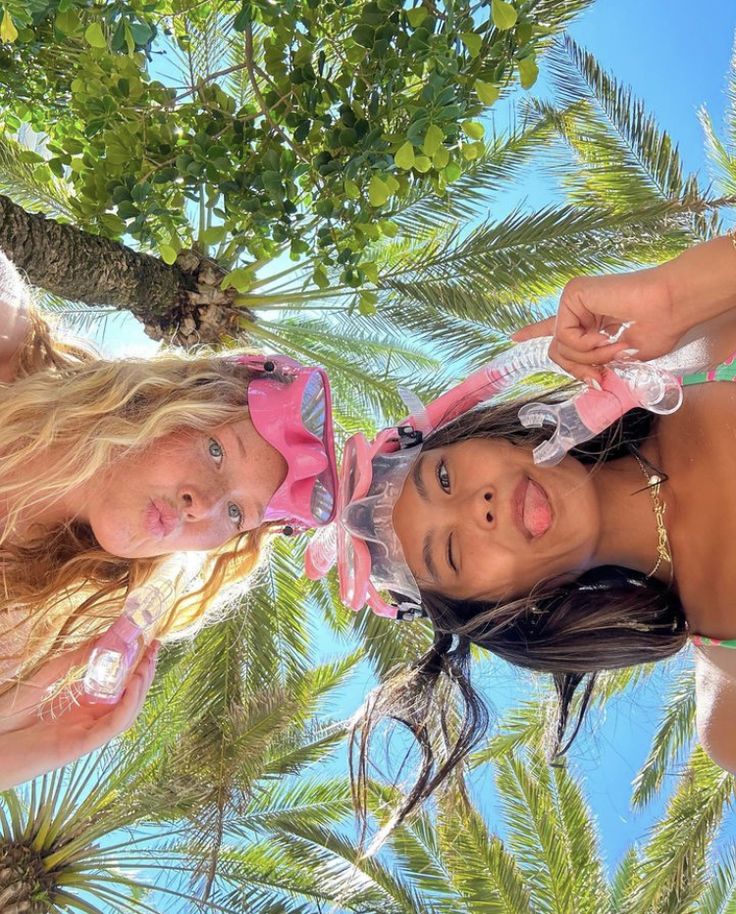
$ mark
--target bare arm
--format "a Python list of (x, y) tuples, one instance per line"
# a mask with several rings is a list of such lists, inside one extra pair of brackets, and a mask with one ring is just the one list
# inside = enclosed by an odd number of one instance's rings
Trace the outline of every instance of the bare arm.
[(49, 684), (57, 681), (69, 668), (89, 659), (90, 645), (52, 661), (0, 699), (0, 790), (4, 790), (65, 765), (100, 747), (130, 727), (141, 709), (154, 675), (158, 642), (153, 642), (134, 671), (119, 702), (114, 705), (82, 704), (60, 698), (41, 718), (38, 713), (38, 706)]
[(736, 309), (736, 236), (727, 235), (696, 246), (684, 252), (676, 258), (656, 268), (660, 281), (665, 284), (671, 304), (673, 317), (681, 333), (685, 333), (693, 327)]
[(11, 382), (15, 375), (15, 359), (29, 330), (28, 311), (28, 291), (13, 264), (0, 251), (0, 382)]
[[(524, 328), (513, 336), (518, 341), (549, 334), (555, 336), (549, 353), (565, 369), (579, 378), (600, 379), (601, 366), (614, 359), (632, 355), (645, 361), (670, 352), (690, 330), (708, 322), (736, 317), (736, 249), (733, 236), (724, 236), (693, 247), (671, 261), (656, 267), (624, 273), (574, 278), (563, 290), (557, 315)], [(614, 343), (608, 335), (620, 329), (625, 330)]]
[(736, 651), (727, 648), (709, 647), (696, 650), (696, 673), (697, 725), (699, 738), (708, 755), (721, 767), (730, 772), (736, 773), (736, 681)]

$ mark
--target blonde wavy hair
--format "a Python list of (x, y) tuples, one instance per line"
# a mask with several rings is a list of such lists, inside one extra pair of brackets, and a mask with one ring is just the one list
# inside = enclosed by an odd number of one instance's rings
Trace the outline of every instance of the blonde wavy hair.
[[(151, 559), (121, 559), (101, 549), (88, 526), (73, 521), (22, 539), (12, 536), (19, 517), (29, 507), (87, 481), (124, 454), (139, 451), (161, 437), (184, 427), (204, 431), (243, 418), (249, 370), (235, 361), (204, 350), (191, 354), (163, 354), (147, 359), (107, 360), (55, 338), (46, 323), (30, 308), (28, 336), (16, 362), (16, 378), (12, 384), (0, 384), (0, 505), (6, 505), (5, 525), (0, 530), (0, 608), (0, 664), (14, 662), (19, 677), (103, 631), (118, 616), (127, 593), (150, 578), (166, 557)], [(238, 535), (224, 546), (207, 554), (197, 589), (184, 594), (174, 604), (156, 636), (165, 639), (200, 626), (221, 590), (248, 576), (257, 567), (269, 526)], [(18, 468), (53, 448), (54, 455), (32, 487), (12, 482)], [(20, 653), (3, 653), (3, 640), (11, 648), (14, 623), (30, 630)]]

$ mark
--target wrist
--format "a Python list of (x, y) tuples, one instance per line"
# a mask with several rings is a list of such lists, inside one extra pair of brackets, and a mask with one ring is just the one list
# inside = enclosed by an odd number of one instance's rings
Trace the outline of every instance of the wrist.
[(692, 307), (685, 294), (676, 259), (651, 269), (652, 279), (656, 287), (662, 309), (663, 323), (678, 339), (684, 335), (701, 320), (692, 319)]
[(685, 251), (673, 260), (654, 269), (660, 270), (662, 281), (666, 286), (673, 325), (684, 333), (700, 324), (720, 316), (736, 307), (736, 246), (731, 236), (722, 236)]

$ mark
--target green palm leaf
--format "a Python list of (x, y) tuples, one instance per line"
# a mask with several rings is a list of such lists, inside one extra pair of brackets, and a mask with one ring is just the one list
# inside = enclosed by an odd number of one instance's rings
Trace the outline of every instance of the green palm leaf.
[(588, 194), (610, 206), (629, 210), (638, 206), (650, 206), (658, 200), (684, 200), (700, 198), (696, 178), (685, 176), (678, 150), (668, 134), (659, 128), (655, 119), (629, 88), (621, 85), (600, 67), (595, 58), (569, 38), (556, 41), (548, 62), (559, 100), (566, 109), (566, 137), (587, 167), (578, 171), (574, 194), (582, 199)]
[(692, 754), (688, 770), (681, 779), (669, 804), (665, 819), (659, 823), (643, 852), (638, 877), (622, 909), (627, 914), (657, 914), (674, 910), (686, 910), (704, 890), (707, 878), (707, 854), (710, 843), (722, 819), (725, 807), (734, 796), (734, 780), (732, 775), (722, 770), (711, 761), (701, 747), (697, 746)]
[(477, 811), (459, 801), (446, 808), (438, 823), (438, 832), (451, 883), (462, 903), (457, 909), (479, 914), (530, 914), (534, 911), (527, 882), (516, 860), (498, 837), (489, 833), (486, 825)]
[(558, 822), (553, 796), (553, 787), (548, 766), (538, 753), (531, 753), (528, 766), (518, 756), (509, 756), (497, 763), (497, 782), (501, 804), (509, 835), (508, 844), (518, 866), (529, 884), (534, 886), (533, 903), (540, 914), (583, 914), (576, 906), (573, 884), (564, 845), (559, 839)]
[[(43, 163), (43, 158), (29, 146), (0, 129), (0, 193), (7, 195), (20, 206), (33, 212), (40, 212), (65, 221), (74, 221), (77, 214), (71, 189), (64, 180), (52, 174)], [(29, 156), (38, 156), (39, 161), (29, 161)]]
[(716, 185), (721, 192), (729, 196), (736, 195), (736, 146), (729, 146), (717, 136), (708, 112), (704, 108), (699, 111), (700, 120), (704, 131), (711, 169), (714, 175)]
[(673, 685), (669, 687), (660, 723), (654, 736), (648, 756), (635, 778), (633, 785), (632, 803), (635, 808), (645, 806), (658, 794), (665, 778), (671, 769), (691, 747), (695, 733), (695, 716), (696, 710), (694, 669), (688, 668), (681, 673)]
[(696, 908), (697, 914), (736, 914), (736, 848), (732, 844), (721, 853), (717, 864), (709, 875), (708, 884)]

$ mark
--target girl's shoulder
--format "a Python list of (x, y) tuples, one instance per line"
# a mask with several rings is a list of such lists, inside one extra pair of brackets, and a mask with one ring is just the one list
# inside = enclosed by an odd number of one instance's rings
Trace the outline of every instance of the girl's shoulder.
[(29, 287), (11, 261), (0, 250), (0, 383), (8, 384), (41, 371), (66, 369), (99, 360), (98, 354), (85, 344), (65, 340), (57, 335), (37, 310)]
[(0, 251), (0, 381), (11, 382), (15, 379), (19, 355), (30, 329), (29, 313), (31, 300), (29, 290), (12, 262)]

